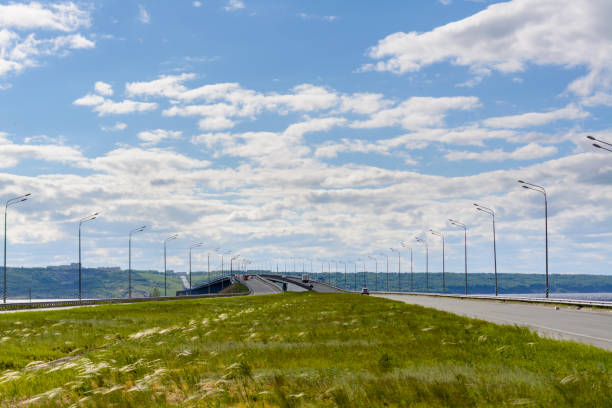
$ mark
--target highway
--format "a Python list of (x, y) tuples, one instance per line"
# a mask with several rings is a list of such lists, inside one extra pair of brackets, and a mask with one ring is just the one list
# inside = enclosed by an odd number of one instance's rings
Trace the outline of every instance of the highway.
[(249, 275), (249, 279), (245, 280), (242, 275), (237, 275), (238, 281), (246, 286), (250, 289), (252, 295), (262, 295), (282, 293), (282, 289), (273, 283), (267, 280), (256, 275)]
[(489, 321), (493, 323), (526, 326), (534, 330), (540, 335), (551, 338), (576, 341), (592, 345), (612, 351), (612, 311), (584, 308), (577, 310), (573, 307), (560, 306), (558, 310), (552, 305), (540, 305), (482, 300), (474, 300), (427, 296), (392, 294), (375, 294), (375, 296), (437, 309), (465, 316)]

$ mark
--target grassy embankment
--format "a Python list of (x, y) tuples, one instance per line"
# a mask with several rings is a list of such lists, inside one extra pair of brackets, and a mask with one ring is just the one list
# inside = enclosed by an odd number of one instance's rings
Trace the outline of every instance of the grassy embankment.
[(174, 301), (92, 307), (57, 311), (5, 314), (0, 317), (0, 405), (65, 406), (80, 402), (82, 406), (283, 406), (471, 406), (612, 406), (612, 353), (579, 344), (543, 339), (523, 328), (499, 326), (416, 306), (356, 295), (299, 293), (268, 296)]

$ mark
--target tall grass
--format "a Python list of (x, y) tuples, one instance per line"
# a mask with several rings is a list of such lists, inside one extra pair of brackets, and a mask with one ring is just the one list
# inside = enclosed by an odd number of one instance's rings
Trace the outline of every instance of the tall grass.
[(612, 406), (612, 354), (590, 346), (541, 338), (524, 328), (501, 326), (411, 305), (355, 295), (302, 293), (240, 298), (174, 301), (91, 307), (58, 311), (5, 314), (0, 318), (0, 399), (2, 406), (195, 406), (294, 407), (309, 406), (371, 407), (376, 406)]

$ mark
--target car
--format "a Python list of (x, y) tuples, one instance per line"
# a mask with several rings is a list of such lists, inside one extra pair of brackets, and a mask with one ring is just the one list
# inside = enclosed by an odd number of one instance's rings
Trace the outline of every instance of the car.
[(367, 287), (365, 285), (362, 289), (361, 294), (364, 295), (369, 295), (369, 291)]

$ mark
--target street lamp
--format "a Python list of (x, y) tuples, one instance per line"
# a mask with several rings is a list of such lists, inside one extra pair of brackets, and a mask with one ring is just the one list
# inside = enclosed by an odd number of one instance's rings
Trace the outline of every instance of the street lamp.
[(4, 234), (4, 272), (3, 299), (3, 303), (6, 303), (7, 297), (7, 212), (9, 206), (21, 202), (26, 201), (31, 194), (32, 193), (27, 193), (27, 194), (7, 200), (5, 205)]
[(131, 245), (132, 235), (135, 233), (142, 232), (146, 227), (147, 226), (142, 226), (140, 227), (130, 231), (129, 234), (129, 261), (128, 276), (129, 280), (128, 289), (128, 297), (131, 298), (132, 296), (132, 289), (131, 268)]
[(464, 229), (464, 260), (465, 282), (465, 295), (469, 294), (468, 293), (467, 266), (467, 228), (465, 224), (461, 222), (451, 219), (449, 219), (449, 222), (453, 225)]
[(407, 246), (409, 245), (404, 241), (402, 241), (401, 244), (402, 247), (409, 248), (410, 250), (410, 270), (411, 274), (410, 285), (410, 291), (412, 292), (414, 291), (413, 286), (413, 251), (411, 246)]
[(90, 221), (96, 218), (100, 214), (97, 212), (93, 214), (83, 218), (79, 220), (78, 239), (78, 252), (79, 257), (78, 266), (78, 285), (79, 301), (83, 300), (82, 299), (82, 275), (81, 268), (82, 270), (81, 255), (81, 227), (84, 222)]
[(594, 143), (593, 144), (594, 147), (612, 152), (612, 149), (609, 148), (612, 147), (612, 144), (595, 138), (594, 137), (589, 135), (590, 136), (587, 136), (588, 139), (599, 142), (608, 146), (611, 146), (609, 147), (605, 147), (598, 144)]
[(389, 259), (387, 254), (385, 253), (378, 254), (386, 257), (386, 291), (389, 292)]
[(236, 255), (230, 258), (230, 276), (234, 275), (233, 274), (233, 260), (238, 259), (239, 259), (239, 254), (236, 254)]
[(415, 237), (415, 239), (416, 241), (424, 244), (426, 248), (426, 292), (430, 291), (429, 290), (429, 288), (428, 281), (429, 283), (428, 276), (428, 243), (426, 239), (426, 238)]
[(548, 242), (548, 227), (547, 204), (547, 195), (546, 190), (542, 187), (522, 180), (518, 180), (519, 183), (521, 183), (523, 188), (539, 192), (544, 195), (545, 205), (545, 234), (546, 256), (546, 278), (545, 297), (548, 298), (549, 296), (549, 265)]
[(478, 204), (474, 203), (476, 209), (492, 216), (493, 234), (494, 263), (495, 283), (495, 296), (498, 296), (498, 285), (496, 255), (496, 248), (495, 225), (495, 214), (493, 210)]
[(339, 261), (339, 263), (344, 264), (344, 286), (346, 289), (347, 285), (347, 263), (343, 261)]
[(442, 257), (442, 265), (443, 267), (442, 274), (443, 280), (442, 278), (443, 284), (443, 293), (445, 293), (445, 248), (444, 235), (441, 233), (430, 229), (430, 233), (437, 236), (441, 237), (443, 246)]
[(163, 241), (164, 251), (164, 296), (167, 296), (167, 272), (166, 253), (166, 245), (168, 241), (176, 239), (178, 236), (178, 234), (174, 234)]
[[(207, 253), (207, 265), (208, 283), (208, 293), (210, 296), (210, 285), (211, 279), (210, 260), (210, 255), (211, 251), (209, 250)], [(217, 248), (212, 249), (216, 252), (220, 249), (218, 248)]]
[(359, 258), (355, 261), (354, 262), (354, 286), (356, 292), (357, 290), (357, 264), (360, 260), (361, 262), (361, 258)]
[(193, 294), (192, 293), (192, 249), (195, 248), (204, 246), (206, 244), (203, 242), (193, 243), (189, 248), (189, 295)]
[(368, 255), (368, 259), (369, 258), (375, 261), (375, 284), (374, 291), (377, 291), (377, 281), (378, 269), (378, 265), (377, 258), (376, 258), (372, 256)]
[(401, 265), (401, 258), (400, 251), (397, 249), (391, 248), (389, 249), (393, 252), (397, 252), (398, 254), (398, 291), (401, 291), (401, 283), (400, 279)]

